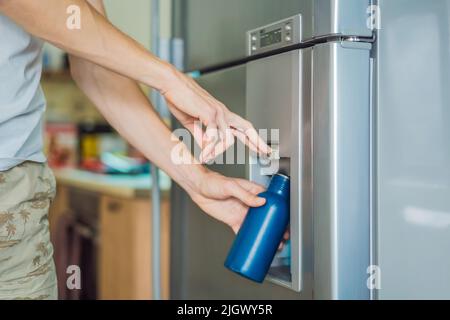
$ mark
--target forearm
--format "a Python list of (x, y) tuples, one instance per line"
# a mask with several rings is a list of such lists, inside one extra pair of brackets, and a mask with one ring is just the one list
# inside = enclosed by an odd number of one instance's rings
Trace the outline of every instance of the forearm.
[[(121, 135), (137, 148), (150, 160), (165, 171), (176, 181), (188, 191), (195, 188), (194, 184), (202, 173), (203, 169), (200, 165), (175, 165), (170, 158), (171, 151), (177, 143), (172, 137), (169, 130), (162, 122), (154, 111), (148, 100), (144, 95), (136, 82), (79, 57), (69, 54), (72, 76), (82, 90), (94, 103), (102, 114)], [(106, 18), (106, 13), (102, 0), (87, 0), (98, 13)], [(191, 163), (195, 163), (190, 153), (184, 145), (180, 145)], [(151, 136), (152, 142), (148, 143)]]
[[(127, 78), (75, 57), (70, 57), (71, 66), (74, 78), (80, 88), (96, 106), (110, 124), (117, 130), (119, 134), (140, 151), (157, 166), (166, 172), (189, 193), (193, 192), (206, 169), (193, 158), (190, 152), (185, 146), (175, 139), (167, 126), (163, 123), (150, 104), (147, 98), (136, 83)], [(180, 148), (191, 164), (175, 164), (171, 157), (172, 152), (176, 146)]]
[[(142, 46), (121, 32), (87, 2), (82, 0), (0, 0), (0, 11), (25, 28), (28, 32), (45, 40), (74, 55), (90, 61), (164, 92), (177, 76), (177, 71), (169, 64), (155, 57)], [(81, 29), (67, 29), (66, 23), (68, 16), (66, 9), (73, 4), (80, 8), (81, 16)]]

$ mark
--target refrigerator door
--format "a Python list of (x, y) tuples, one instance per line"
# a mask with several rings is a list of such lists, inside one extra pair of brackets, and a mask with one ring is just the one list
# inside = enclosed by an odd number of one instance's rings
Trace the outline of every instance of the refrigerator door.
[(266, 0), (176, 0), (181, 2), (180, 6), (184, 19), (178, 23), (183, 24), (184, 33), (181, 37), (185, 40), (186, 70), (197, 70), (209, 66), (240, 59), (246, 57), (246, 31), (301, 13), (305, 16), (304, 26), (305, 36), (312, 35), (313, 21), (313, 0), (284, 0), (280, 1)]
[(382, 15), (381, 28), (378, 32), (376, 67), (378, 73), (377, 86), (377, 170), (378, 174), (377, 225), (378, 262), (381, 278), (381, 289), (377, 291), (379, 299), (450, 299), (450, 142), (450, 74), (450, 33), (450, 2), (446, 0), (423, 1), (400, 0), (394, 1), (384, 0), (379, 2)]
[(370, 35), (372, 31), (367, 28), (367, 9), (371, 0), (231, 0), (174, 0), (174, 19), (177, 19), (174, 26), (177, 36), (185, 40), (186, 70), (198, 70), (208, 66), (221, 64), (246, 57), (245, 38), (246, 31), (298, 14), (302, 14), (302, 39), (308, 39), (317, 36), (339, 33), (357, 35)]
[(370, 53), (371, 45), (366, 43), (335, 42), (315, 46), (313, 50), (313, 209), (314, 231), (314, 297), (320, 299), (369, 299), (367, 268), (370, 264), (370, 145)]
[[(254, 153), (250, 154), (248, 164), (249, 168), (247, 179), (267, 186), (271, 176), (276, 173), (282, 173), (290, 176), (290, 253), (280, 252), (272, 265), (269, 279), (297, 291), (303, 291), (303, 282), (306, 281), (306, 291), (312, 275), (312, 227), (311, 194), (312, 190), (311, 171), (311, 75), (312, 47), (302, 50), (295, 50), (249, 62), (247, 66), (247, 118), (259, 131), (262, 138), (267, 140), (276, 154), (270, 161), (257, 157)], [(287, 255), (287, 260), (284, 264), (279, 263), (280, 258)]]
[[(175, 299), (308, 299), (312, 298), (312, 276), (304, 278), (303, 289), (300, 294), (288, 289), (266, 281), (263, 285), (254, 283), (235, 274), (225, 268), (223, 264), (235, 236), (230, 228), (206, 215), (183, 193), (179, 190), (175, 194), (177, 200), (173, 201), (172, 217), (172, 251), (171, 256), (172, 266), (171, 297)], [(245, 117), (246, 85), (246, 66), (241, 66), (205, 75), (199, 79), (199, 83), (207, 90), (224, 103), (233, 111)], [(214, 165), (212, 169), (228, 176), (245, 178), (245, 165), (225, 165)]]
[(371, 0), (314, 0), (314, 36), (321, 36), (331, 34), (358, 35), (361, 36), (372, 36), (372, 31), (369, 22), (369, 17)]

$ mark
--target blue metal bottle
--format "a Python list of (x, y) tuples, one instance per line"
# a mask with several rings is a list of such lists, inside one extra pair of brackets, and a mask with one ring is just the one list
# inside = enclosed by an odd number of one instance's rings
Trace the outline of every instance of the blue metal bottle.
[(290, 192), (289, 177), (279, 174), (272, 176), (268, 189), (259, 195), (267, 200), (265, 205), (257, 208), (250, 208), (246, 217), (237, 235), (225, 262), (225, 267), (247, 278), (257, 282), (262, 282), (266, 275), (289, 223), (289, 196)]

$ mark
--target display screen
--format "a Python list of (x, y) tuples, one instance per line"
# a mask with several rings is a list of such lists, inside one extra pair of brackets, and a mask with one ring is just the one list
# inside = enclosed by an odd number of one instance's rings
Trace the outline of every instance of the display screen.
[(278, 43), (282, 41), (282, 30), (281, 28), (271, 31), (267, 32), (261, 31), (260, 38), (260, 46), (261, 48), (274, 44)]

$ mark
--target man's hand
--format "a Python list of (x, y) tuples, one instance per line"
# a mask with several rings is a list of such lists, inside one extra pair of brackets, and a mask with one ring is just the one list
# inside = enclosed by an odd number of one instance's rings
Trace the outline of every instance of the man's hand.
[[(266, 199), (258, 196), (258, 194), (266, 190), (262, 186), (243, 179), (225, 177), (217, 173), (210, 171), (206, 171), (197, 186), (196, 191), (190, 193), (192, 200), (205, 212), (212, 217), (230, 226), (235, 233), (238, 232), (250, 207), (259, 207), (265, 205)], [(289, 230), (284, 233), (283, 239), (278, 248), (279, 251), (283, 250), (285, 242), (290, 238)]]
[[(204, 163), (212, 160), (230, 147), (234, 142), (236, 137), (253, 151), (262, 155), (270, 155), (271, 149), (259, 136), (252, 124), (238, 115), (232, 112), (222, 103), (214, 98), (205, 90), (198, 85), (194, 80), (175, 70), (174, 71), (174, 77), (168, 83), (170, 89), (164, 88), (160, 91), (165, 97), (171, 112), (180, 122), (180, 123), (192, 133), (195, 140), (202, 150), (199, 160)], [(207, 130), (203, 130), (203, 125)]]
[(192, 200), (205, 212), (214, 218), (225, 223), (232, 228), (235, 233), (237, 233), (245, 217), (249, 207), (258, 207), (264, 205), (266, 200), (256, 195), (264, 191), (263, 187), (257, 184), (241, 179), (226, 177), (211, 171), (207, 171), (197, 185), (197, 189), (190, 193)]

